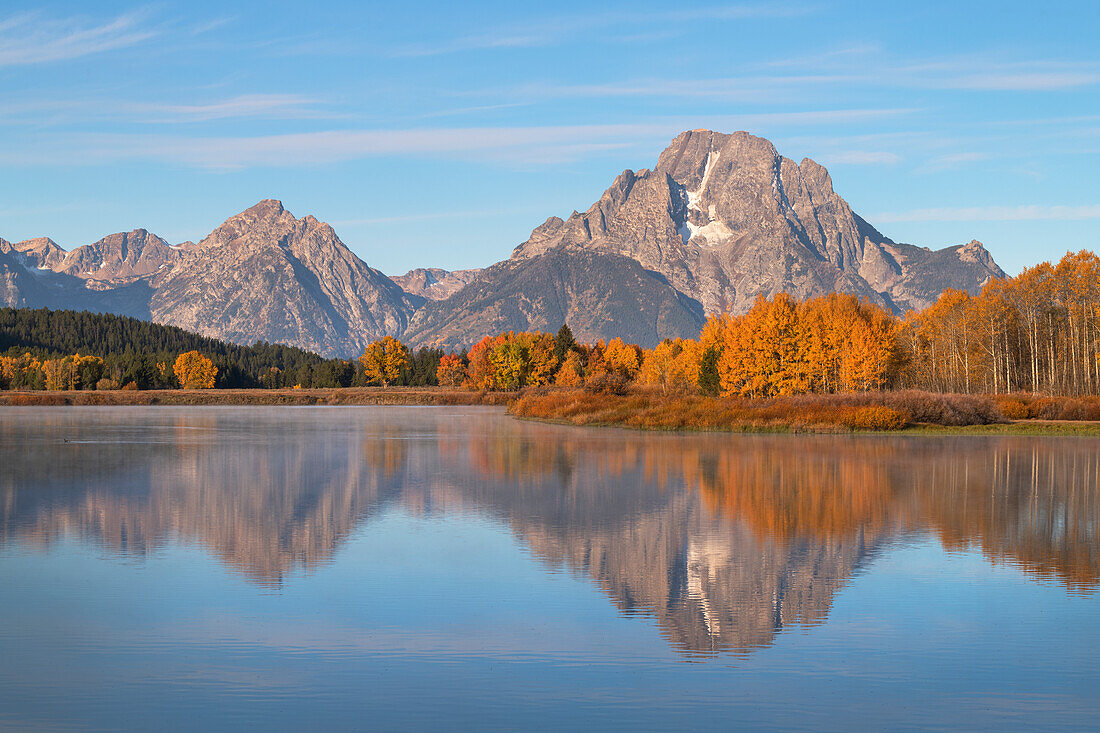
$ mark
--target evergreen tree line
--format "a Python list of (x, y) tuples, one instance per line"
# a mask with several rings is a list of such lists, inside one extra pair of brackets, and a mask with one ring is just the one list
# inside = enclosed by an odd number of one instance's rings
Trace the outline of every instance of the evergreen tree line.
[[(211, 360), (216, 369), (215, 388), (314, 388), (364, 386), (370, 383), (359, 360), (329, 359), (299, 348), (264, 342), (243, 346), (205, 337), (182, 329), (118, 315), (64, 310), (0, 308), (0, 389), (46, 389), (61, 384), (81, 389), (129, 387), (140, 389), (163, 389), (181, 386), (172, 368), (180, 354), (196, 351)], [(436, 349), (421, 349), (410, 354), (393, 384), (416, 386), (437, 385), (436, 374), (443, 351)]]

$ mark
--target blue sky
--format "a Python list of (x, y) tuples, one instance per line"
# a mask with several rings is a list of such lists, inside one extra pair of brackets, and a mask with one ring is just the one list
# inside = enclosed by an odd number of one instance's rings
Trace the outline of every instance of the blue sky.
[(1008, 271), (1079, 248), (1100, 249), (1100, 11), (1093, 2), (1032, 3), (964, 2), (871, 3), (833, 1), (726, 4), (454, 3), (6, 2), (0, 5), (0, 236), (10, 240), (49, 235), (67, 249), (140, 225), (174, 242), (199, 238), (229, 216), (266, 197), (279, 198), (298, 217), (310, 213), (332, 224), (345, 242), (371, 265), (395, 275), (415, 266), (472, 267), (502, 259), (548, 216), (588, 207), (624, 168), (650, 167), (671, 138), (684, 129), (748, 130), (771, 139), (788, 158), (812, 157), (830, 168), (837, 191), (890, 238), (936, 248), (980, 238)]

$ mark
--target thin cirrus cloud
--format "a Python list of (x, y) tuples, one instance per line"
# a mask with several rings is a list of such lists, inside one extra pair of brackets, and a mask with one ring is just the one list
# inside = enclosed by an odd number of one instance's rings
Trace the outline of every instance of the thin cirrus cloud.
[[(858, 44), (812, 54), (786, 57), (757, 64), (756, 69), (804, 69), (812, 73), (805, 78), (816, 84), (832, 81), (881, 88), (910, 88), (969, 91), (1051, 92), (1076, 89), (1100, 83), (1100, 64), (1093, 61), (1068, 61), (1056, 59), (1031, 59), (1007, 58), (981, 53), (922, 59), (902, 59), (876, 44)], [(778, 83), (799, 78), (777, 75), (768, 78)]]
[(335, 116), (316, 109), (319, 100), (294, 94), (248, 94), (206, 104), (176, 105), (148, 103), (137, 103), (120, 106), (121, 111), (140, 117), (149, 122), (202, 122), (238, 118), (330, 118)]
[(915, 86), (947, 90), (976, 91), (1050, 92), (1073, 89), (1100, 83), (1100, 65), (1093, 63), (1082, 63), (1042, 60), (1003, 62), (962, 59), (945, 61), (901, 68), (894, 71), (892, 75)]
[(850, 75), (800, 75), (796, 76), (743, 77), (704, 79), (642, 79), (630, 81), (588, 84), (548, 84), (534, 83), (503, 89), (481, 90), (462, 94), (476, 96), (499, 95), (528, 100), (542, 100), (562, 98), (653, 97), (711, 99), (723, 101), (754, 102), (769, 102), (784, 99), (798, 98), (804, 94), (804, 88), (822, 84), (833, 84), (856, 81), (858, 77)]
[(109, 120), (148, 124), (182, 123), (197, 123), (235, 119), (334, 119), (345, 116), (323, 110), (319, 99), (293, 94), (247, 94), (200, 104), (174, 104), (151, 102), (134, 102), (105, 99), (42, 99), (19, 102), (0, 108), (0, 121), (13, 125), (28, 122), (35, 127), (48, 123), (60, 125), (76, 121)]
[(595, 30), (624, 27), (660, 26), (662, 32), (667, 33), (669, 25), (703, 21), (730, 21), (754, 18), (791, 17), (812, 12), (812, 8), (807, 5), (778, 2), (774, 3), (744, 4), (686, 9), (668, 13), (614, 12), (591, 13), (583, 16), (562, 16), (545, 18), (535, 23), (520, 25), (502, 25), (488, 31), (446, 38), (430, 43), (409, 44), (389, 49), (387, 55), (395, 57), (423, 57), (484, 50), (547, 47), (569, 42)]
[(146, 13), (132, 12), (120, 15), (104, 23), (91, 25), (77, 18), (61, 20), (47, 19), (36, 13), (19, 14), (0, 21), (0, 66), (28, 65), (69, 60), (136, 45), (157, 35), (157, 31), (146, 25)]
[(852, 150), (822, 154), (821, 161), (826, 164), (869, 165), (892, 165), (901, 162), (902, 158), (898, 154), (885, 151), (872, 151)]
[(1058, 205), (1024, 205), (1018, 206), (953, 207), (915, 209), (908, 211), (876, 214), (868, 218), (876, 222), (886, 223), (909, 222), (1007, 221), (1064, 221), (1100, 219), (1100, 205), (1080, 205), (1076, 206)]
[(960, 152), (936, 156), (918, 168), (918, 172), (931, 173), (959, 168), (968, 164), (988, 160), (993, 157), (989, 153), (979, 152)]
[[(644, 123), (519, 127), (430, 128), (394, 130), (339, 130), (247, 137), (195, 137), (153, 134), (63, 133), (33, 137), (0, 153), (0, 163), (14, 165), (91, 165), (123, 160), (155, 161), (213, 170), (235, 170), (253, 167), (281, 167), (324, 164), (385, 155), (433, 155), (459, 157), (474, 155), (483, 160), (529, 164), (557, 163), (591, 153), (668, 140), (684, 130), (698, 127), (699, 119), (671, 118)], [(797, 126), (859, 122), (907, 114), (909, 109), (848, 109), (713, 117), (706, 121), (716, 129), (757, 129), (763, 126)]]

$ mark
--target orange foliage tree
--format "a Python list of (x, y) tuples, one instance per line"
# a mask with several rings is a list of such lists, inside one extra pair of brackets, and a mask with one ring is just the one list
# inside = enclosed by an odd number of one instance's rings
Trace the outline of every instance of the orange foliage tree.
[(403, 367), (408, 363), (408, 349), (402, 342), (391, 336), (387, 336), (382, 339), (372, 342), (365, 350), (359, 360), (363, 368), (366, 381), (371, 384), (379, 384), (384, 387), (397, 380)]
[(453, 388), (458, 387), (464, 382), (467, 376), (466, 368), (461, 357), (454, 354), (447, 354), (442, 357), (437, 368), (437, 380), (440, 385)]
[(550, 383), (558, 367), (558, 362), (554, 352), (555, 341), (552, 335), (539, 332), (509, 332), (490, 337), (486, 337), (476, 344), (469, 354), (470, 365), (466, 385), (474, 389), (497, 390), (514, 390), (529, 386), (538, 386)]
[(174, 364), (173, 370), (182, 389), (209, 389), (215, 387), (215, 380), (218, 370), (211, 360), (197, 351), (191, 351), (179, 355)]
[(1100, 259), (1093, 252), (1083, 251), (1067, 253), (1055, 266), (1047, 261), (1023, 270), (1018, 276), (989, 281), (977, 296), (954, 290), (944, 291), (930, 308), (907, 316), (899, 338), (908, 366), (903, 376), (905, 385), (943, 391), (1004, 393), (1021, 390), (1059, 394), (1096, 394), (1100, 387)]

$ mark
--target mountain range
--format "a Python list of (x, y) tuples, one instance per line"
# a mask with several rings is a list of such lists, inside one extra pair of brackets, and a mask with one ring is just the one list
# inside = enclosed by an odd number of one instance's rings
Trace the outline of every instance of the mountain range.
[(262, 340), (293, 345), (329, 356), (355, 356), (375, 338), (393, 334), (412, 344), (456, 349), (474, 344), (484, 336), (510, 330), (554, 330), (566, 322), (584, 342), (617, 337), (649, 347), (667, 337), (695, 337), (708, 313), (746, 311), (757, 296), (788, 292), (800, 299), (832, 291), (853, 293), (896, 312), (927, 307), (947, 287), (977, 292), (987, 280), (1005, 275), (979, 241), (938, 250), (891, 241), (853, 211), (834, 190), (827, 170), (809, 158), (797, 163), (778, 154), (771, 142), (744, 132), (727, 134), (697, 129), (679, 134), (659, 156), (654, 169), (625, 170), (588, 210), (546, 220), (505, 260), (483, 270), (418, 269), (390, 278), (352, 254), (330, 226), (309, 215), (298, 220), (277, 200), (265, 200), (234, 216), (197, 243), (171, 244), (144, 229), (115, 234), (67, 252), (47, 237), (11, 243), (0, 238), (0, 305), (84, 309), (134, 316), (239, 343)]

